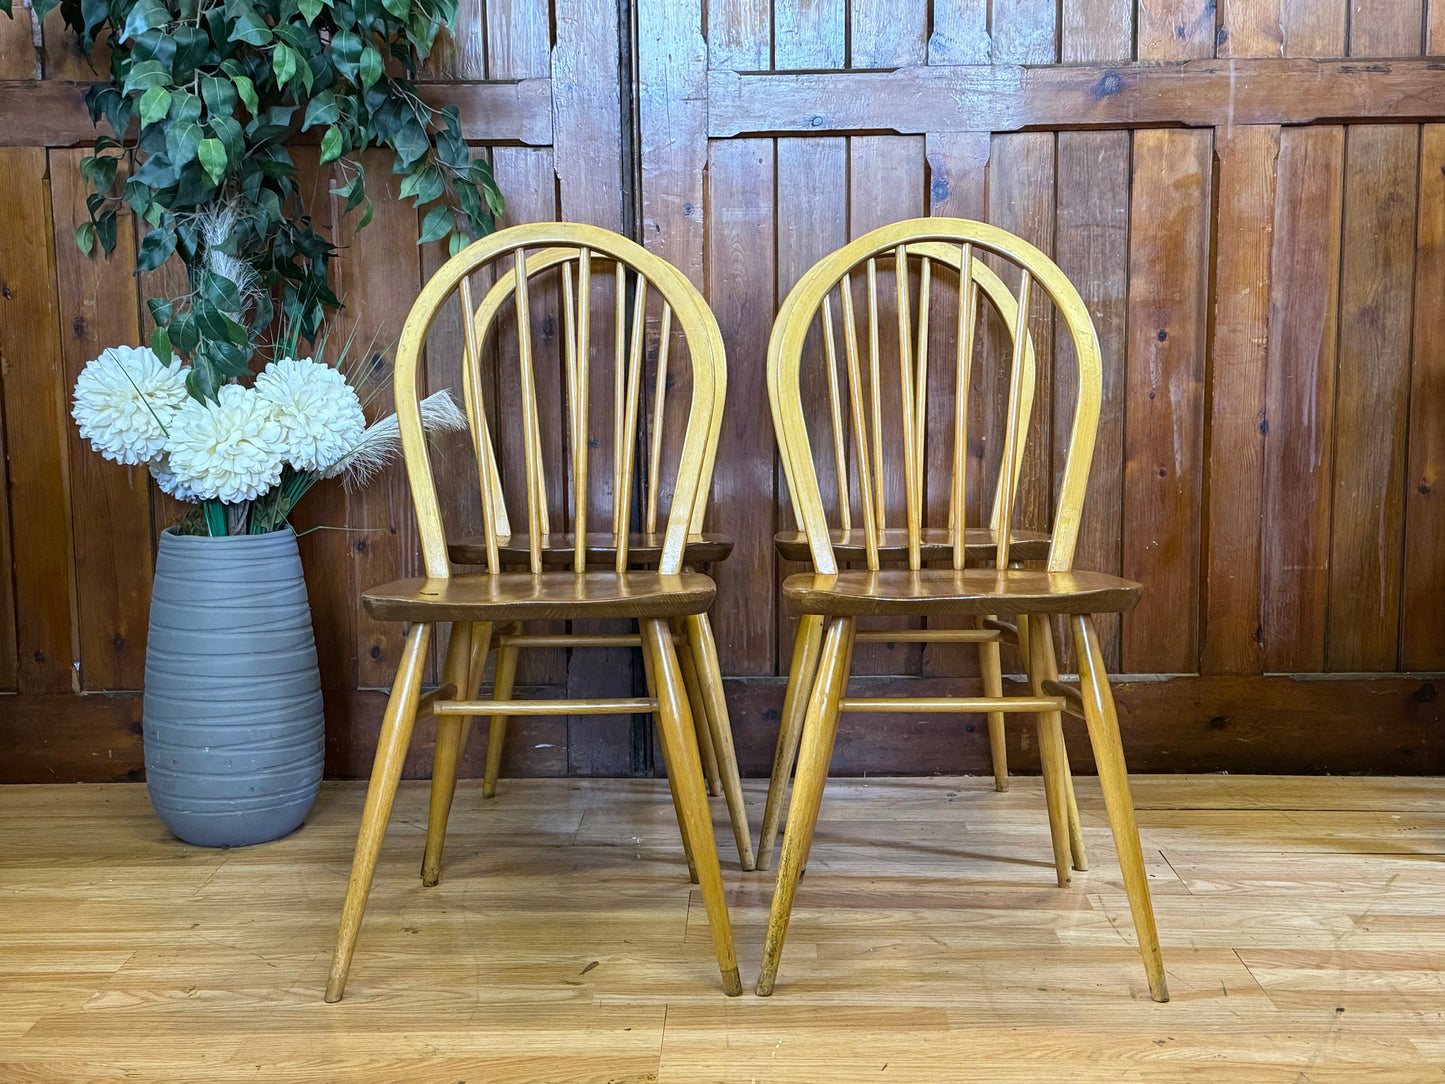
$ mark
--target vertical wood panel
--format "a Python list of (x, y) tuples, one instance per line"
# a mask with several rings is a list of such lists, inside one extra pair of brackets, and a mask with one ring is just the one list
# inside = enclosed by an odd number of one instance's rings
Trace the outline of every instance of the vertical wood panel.
[(1285, 56), (1337, 57), (1345, 55), (1347, 22), (1350, 0), (1280, 0)]
[(1051, 64), (1057, 59), (1056, 38), (1057, 34), (1058, 0), (992, 0), (991, 15), (991, 56), (994, 63)]
[(1409, 437), (1400, 654), (1401, 670), (1435, 670), (1445, 667), (1445, 531), (1445, 402), (1445, 325), (1440, 312), (1441, 299), (1445, 297), (1445, 125), (1433, 124), (1422, 128), (1416, 252), (1413, 360), (1411, 375)]
[[(141, 689), (152, 570), (149, 474), (145, 466), (125, 467), (102, 459), (80, 437), (77, 427), (69, 425), (71, 500), (75, 551), (81, 683), (86, 690)], [(87, 189), (79, 173), (79, 161), (88, 151), (54, 150), (50, 155), (57, 284), (65, 389), (68, 394), (84, 365), (108, 347), (139, 345), (134, 226), (128, 208), (118, 220), (116, 249), (108, 260), (97, 249), (91, 258), (81, 253), (73, 240), (76, 226), (89, 220), (86, 204)]]
[(1209, 232), (1211, 139), (1209, 132), (1156, 130), (1135, 133), (1130, 248), (1124, 498), (1124, 575), (1147, 585), (1141, 604), (1123, 621), (1121, 663), (1126, 672), (1192, 673), (1198, 665), (1197, 638), (1204, 373)]
[(1064, 63), (1119, 60), (1132, 60), (1134, 31), (1134, 0), (1061, 0), (1061, 58)]
[(1219, 57), (1258, 57), (1283, 55), (1285, 31), (1281, 6), (1283, 0), (1222, 0), (1216, 52)]
[(0, 310), (0, 369), (4, 374), (4, 403), (11, 504), (15, 517), (12, 546), (15, 574), (17, 685), (20, 692), (70, 692), (76, 687), (75, 594), (68, 460), (69, 397), (59, 337), (45, 151), (38, 148), (0, 148)]
[[(1058, 136), (1057, 262), (1083, 295), (1099, 338), (1103, 365), (1103, 394), (1097, 439), (1075, 558), (1075, 568), (1118, 573), (1122, 566), (1122, 510), (1126, 332), (1128, 305), (1130, 170), (1131, 143), (1129, 132), (1065, 132)], [(1077, 366), (1071, 338), (1061, 327), (1055, 341), (1055, 474), (1057, 482), (1076, 403)], [(1097, 620), (1109, 666), (1119, 665), (1119, 618), (1108, 614)]]
[(1334, 467), (1326, 668), (1353, 672), (1394, 670), (1397, 658), (1406, 426), (1408, 406), (1419, 128), (1411, 125), (1372, 125), (1347, 128)]
[(0, 18), (0, 79), (35, 79), (41, 76), (40, 54), (35, 47), (32, 14), (28, 6), (22, 6), (23, 0), (12, 4), (13, 19)]
[(1429, 9), (1426, 30), (1425, 52), (1429, 55), (1440, 55), (1445, 52), (1445, 0), (1429, 0)]
[(57, 7), (48, 12), (43, 21), (42, 61), (45, 79), (69, 79), (84, 82), (94, 81), (98, 78), (97, 74), (109, 71), (109, 52), (103, 36), (92, 51), (92, 60), (88, 61), (81, 52), (77, 38), (64, 24), (61, 11)]
[(1274, 218), (1275, 182), (1280, 133), (1278, 126), (1249, 126), (1217, 132), (1218, 205), (1207, 498), (1204, 621), (1200, 669), (1205, 674), (1262, 673), (1263, 659), (1260, 601), (1266, 375), (1270, 296), (1271, 237)]
[(1352, 0), (1349, 27), (1349, 55), (1363, 57), (1417, 56), (1421, 54), (1424, 13), (1424, 0)]
[(711, 0), (706, 4), (708, 61), (711, 68), (751, 71), (768, 69), (771, 65), (772, 10), (770, 0)]
[(884, 68), (926, 63), (928, 42), (928, 13), (931, 5), (924, 0), (895, 0), (891, 3), (881, 4), (871, 0), (851, 0), (851, 37), (852, 53), (848, 65), (853, 68)]
[(934, 64), (987, 64), (990, 57), (990, 42), (988, 30), (989, 0), (953, 0), (953, 2), (933, 5), (931, 35), (928, 42), (928, 62)]
[(1265, 460), (1263, 599), (1266, 671), (1274, 672), (1315, 672), (1323, 667), (1331, 487), (1330, 469), (1334, 418), (1337, 315), (1344, 140), (1342, 127), (1323, 127), (1282, 129), (1278, 163), (1271, 282), (1274, 303), (1270, 311)]
[(1184, 60), (1213, 56), (1215, 51), (1215, 0), (1138, 0), (1138, 47), (1140, 59), (1159, 60)]
[(776, 656), (773, 554), (774, 513), (768, 506), (775, 487), (775, 452), (765, 379), (766, 348), (775, 305), (774, 258), (774, 144), (771, 139), (718, 141), (711, 144), (708, 178), (708, 280), (711, 306), (724, 336), (729, 362), (727, 415), (721, 432), (712, 504), (713, 520), (735, 539), (733, 554), (714, 569), (719, 595), (710, 612), (723, 672), (730, 675), (772, 675)]
[(831, 69), (844, 67), (848, 63), (846, 22), (848, 15), (848, 0), (775, 0), (773, 7), (773, 67), (779, 70), (798, 69)]

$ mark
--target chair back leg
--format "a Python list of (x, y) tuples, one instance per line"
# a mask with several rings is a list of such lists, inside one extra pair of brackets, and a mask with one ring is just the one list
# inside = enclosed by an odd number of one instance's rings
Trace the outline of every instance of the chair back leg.
[(773, 765), (758, 844), (756, 870), (767, 870), (771, 864), (785, 798), (789, 785), (822, 647), (824, 619), (816, 615), (804, 615), (799, 623), (791, 659)]
[(734, 833), (742, 869), (751, 872), (755, 867), (755, 860), (720, 667), (714, 637), (706, 614), (688, 615), (683, 620), (686, 641), (698, 680), (710, 738), (710, 746), (715, 751), (720, 778)]
[[(441, 858), (449, 815), (455, 791), (463, 743), (463, 733), (471, 717), (439, 716), (436, 722), (436, 735), (427, 830), (421, 873), (422, 884), (428, 888), (438, 883)], [(442, 684), (456, 687), (459, 695), (465, 696), (472, 668), (473, 638), (477, 636), (490, 640), (490, 625), (460, 622), (453, 625), (443, 667)]]
[[(508, 719), (504, 714), (490, 716), (490, 723), (482, 795), (484, 799), (494, 797), (500, 770)], [(519, 650), (517, 646), (503, 643), (498, 649), (495, 674), (493, 700), (505, 700), (511, 698), (514, 686)]]

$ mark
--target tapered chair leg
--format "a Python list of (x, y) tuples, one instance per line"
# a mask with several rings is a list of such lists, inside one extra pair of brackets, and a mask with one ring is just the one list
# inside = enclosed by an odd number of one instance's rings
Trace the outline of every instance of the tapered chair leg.
[(1086, 719), (1102, 789), (1152, 999), (1161, 1003), (1168, 1000), (1167, 985), (1121, 741), (1116, 709), (1095, 627), (1088, 615), (1074, 615), (1072, 621)]
[(767, 870), (771, 863), (786, 793), (787, 794), (822, 647), (824, 619), (816, 615), (804, 615), (800, 621), (795, 640), (783, 705), (775, 754), (765, 806), (756, 859), (756, 870)]
[(325, 995), (325, 1002), (335, 1003), (342, 997), (377, 862), (415, 720), (431, 630), (429, 624), (414, 624), (406, 640), (383, 719)]
[[(450, 810), (454, 796), (463, 741), (463, 727), (468, 720), (460, 716), (438, 716), (427, 831), (421, 873), (422, 885), (430, 887), (438, 883), (440, 864)], [(490, 625), (458, 622), (453, 627), (443, 667), (442, 684), (454, 687), (458, 698), (466, 697), (471, 672), (473, 638), (478, 635), (490, 638)]]
[(651, 654), (658, 702), (658, 732), (670, 766), (669, 777), (675, 777), (684, 837), (694, 842), (693, 852), (701, 890), (725, 992), (730, 996), (741, 995), (742, 989), (700, 760), (680, 668), (668, 623), (660, 618), (641, 621), (645, 650)]
[(845, 693), (852, 653), (856, 623), (853, 618), (839, 618), (828, 627), (816, 678), (809, 696), (796, 775), (770, 914), (762, 965), (756, 988), (758, 996), (769, 996), (772, 992), (799, 879), (807, 863), (838, 727), (839, 703)]
[[(490, 650), (492, 635), (495, 630), (490, 622), (472, 623), (471, 648), (468, 669), (467, 683), (460, 696), (468, 700), (475, 700), (479, 698), (480, 686), (484, 675), (486, 660)], [(463, 717), (459, 742), (458, 761), (464, 754), (473, 724), (473, 716)]]
[[(677, 653), (687, 693), (708, 793), (710, 797), (721, 796), (723, 791), (717, 756), (707, 721), (707, 711), (702, 698), (702, 684), (696, 667), (694, 655), (690, 648)], [(671, 622), (674, 634), (686, 636), (686, 630), (680, 618)]]
[[(1068, 768), (1063, 736), (1061, 712), (1038, 712), (1038, 737), (1058, 886), (1067, 887), (1071, 880), (1071, 855), (1068, 816), (1066, 779)], [(1046, 680), (1058, 680), (1050, 627), (1047, 618), (1036, 615), (1020, 615), (1019, 620), (1029, 624), (1029, 676), (1034, 696), (1046, 695), (1041, 684)]]
[[(483, 799), (494, 798), (500, 769), (508, 718), (505, 714), (490, 716), (490, 726), (482, 793)], [(494, 682), (493, 700), (505, 700), (512, 697), (519, 650), (515, 645), (503, 643), (498, 648)]]
[[(988, 737), (996, 791), (1005, 792), (1009, 786), (1004, 712), (992, 712), (987, 714)], [(1000, 644), (996, 641), (980, 643), (980, 667), (985, 695), (992, 697), (1001, 697), (1003, 693)]]
[[(679, 793), (677, 775), (672, 764), (668, 745), (662, 744), (664, 767), (681, 836), (685, 859), (691, 883), (699, 884), (699, 877)], [(642, 647), (645, 680), (648, 696), (654, 699), (659, 699), (657, 679), (653, 657), (647, 646), (644, 634)]]
[[(1065, 751), (1064, 764), (1067, 821), (1073, 870), (1083, 872), (1089, 868), (1072, 775)], [(1021, 660), (1025, 670), (1031, 673), (1029, 629), (1029, 621), (1022, 615), (1016, 619)], [(1048, 656), (1053, 662), (1053, 674), (1057, 672), (1056, 656), (1053, 651), (1052, 636), (1048, 642)]]
[(688, 616), (684, 621), (687, 645), (692, 655), (711, 740), (710, 744), (715, 751), (724, 794), (729, 812), (742, 869), (749, 872), (756, 867), (734, 743), (714, 637), (706, 614)]

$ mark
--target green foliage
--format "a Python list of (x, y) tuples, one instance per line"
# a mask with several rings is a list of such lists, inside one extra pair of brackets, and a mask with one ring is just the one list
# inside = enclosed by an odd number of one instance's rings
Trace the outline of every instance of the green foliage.
[(39, 15), (57, 6), (88, 57), (102, 35), (109, 49), (109, 78), (93, 84), (85, 98), (93, 122), (109, 125), (80, 167), (88, 186), (90, 218), (75, 233), (81, 250), (114, 250), (117, 210), (124, 202), (148, 228), (136, 256), (137, 271), (152, 271), (176, 254), (188, 268), (190, 296), (150, 302), (161, 331), (154, 345), (191, 360), (190, 391), (199, 398), (213, 398), (221, 384), (249, 369), (253, 345), (280, 312), (307, 340), (315, 339), (327, 311), (340, 304), (327, 279), (334, 246), (313, 228), (287, 146), (301, 132), (320, 140), (322, 163), (334, 163), (338, 195), (348, 213), (362, 207), (361, 227), (372, 215), (359, 153), (369, 144), (390, 149), (403, 196), (424, 210), (422, 241), (448, 240), (451, 252), (492, 229), (503, 202), (488, 165), (466, 147), (455, 106), (434, 110), (420, 99), (413, 81), (442, 27), (456, 17), (457, 0), (34, 0)]

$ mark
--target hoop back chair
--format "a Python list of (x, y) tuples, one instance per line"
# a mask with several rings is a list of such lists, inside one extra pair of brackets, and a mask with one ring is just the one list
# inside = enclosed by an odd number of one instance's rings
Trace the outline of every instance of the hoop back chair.
[[(674, 620), (674, 628), (709, 793), (725, 797), (743, 870), (753, 870), (754, 858), (715, 640), (706, 612)], [(640, 514), (642, 530), (627, 533), (628, 566), (656, 567), (665, 539), (658, 530), (660, 495), (667, 480), (662, 475), (673, 313), (666, 305), (661, 312), (657, 357), (650, 391), (651, 417), (645, 441), (647, 452)], [(637, 465), (641, 380), (629, 386), (625, 264), (591, 253), (591, 273), (612, 262), (616, 278), (611, 461), (613, 493), (624, 494), (623, 478), (631, 478)], [(594, 632), (531, 633), (511, 626), (495, 630), (492, 644), (497, 653), (494, 682), (495, 697), (505, 700), (512, 694), (520, 649), (540, 647), (642, 647), (640, 633)], [(498, 555), (505, 567), (530, 564), (531, 535), (511, 528), (493, 441), (484, 439), (478, 446), (480, 484), (487, 486), (496, 522)], [(698, 501), (694, 509), (684, 547), (683, 566), (686, 570), (725, 559), (734, 545), (727, 535), (702, 532), (706, 501)], [(470, 317), (473, 342), (486, 343), (516, 291), (517, 274), (511, 267), (500, 275)], [(628, 506), (614, 499), (611, 531), (586, 531), (584, 556), (588, 567), (617, 565), (616, 534), (628, 530)], [(576, 532), (552, 530), (544, 480), (540, 548), (543, 568), (565, 567), (576, 562)], [(552, 247), (528, 256), (525, 265), (528, 282), (553, 269), (563, 269), (564, 289), (571, 292), (572, 275), (580, 266), (578, 248)], [(482, 798), (495, 797), (509, 717), (495, 714), (490, 721)], [(448, 543), (450, 559), (459, 565), (484, 565), (487, 560), (487, 537), (472, 535)], [(721, 425), (721, 412), (714, 413), (708, 456), (714, 456)], [(584, 442), (590, 438), (586, 412), (579, 417)], [(469, 383), (462, 391), (470, 411), (473, 392)], [(687, 856), (694, 882), (697, 874), (689, 849)], [(704, 469), (711, 476), (711, 457)], [(464, 727), (463, 748), (470, 727)]]
[[(804, 614), (797, 630), (757, 853), (757, 869), (770, 866), (788, 784), (801, 735), (804, 713), (822, 645), (823, 617)], [(1001, 641), (1008, 630), (990, 615), (976, 619), (976, 629), (949, 628), (865, 630), (856, 633), (855, 642), (971, 643), (979, 649), (981, 678), (988, 696), (1002, 695)], [(880, 388), (870, 386), (872, 417), (859, 418), (863, 399), (845, 406), (840, 395), (836, 345), (830, 334), (824, 341), (830, 439), (835, 477), (847, 478), (847, 457), (859, 455), (858, 445), (849, 443), (849, 432), (882, 434)], [(1009, 488), (996, 483), (987, 526), (967, 527), (963, 539), (966, 563), (992, 562), (996, 557), (996, 541), (1005, 517), (1004, 498), (1019, 489), (1024, 463), (1024, 441), (1013, 446)], [(872, 546), (880, 563), (897, 564), (908, 561), (910, 548), (907, 528), (887, 527), (887, 504), (875, 484), (882, 474), (882, 461), (875, 454), (871, 508), (875, 515)], [(864, 531), (854, 525), (848, 486), (837, 486), (832, 511), (839, 525), (828, 533), (836, 560), (842, 565), (866, 561), (869, 547)], [(976, 293), (991, 305), (1005, 329), (1011, 349), (1018, 327), (1018, 302), (1000, 276), (976, 255), (970, 269)], [(933, 267), (960, 272), (961, 248), (941, 242), (925, 242), (908, 246), (907, 261), (921, 275), (928, 265), (931, 287)], [(1018, 423), (1020, 432), (1028, 433), (1036, 381), (1035, 349), (1025, 321)], [(920, 527), (919, 556), (923, 562), (953, 560), (952, 522), (957, 510), (949, 503), (949, 527)], [(1008, 774), (1003, 712), (987, 713), (988, 737), (997, 791), (1007, 790)], [(1049, 534), (1011, 526), (1008, 555), (1018, 560), (1038, 560), (1047, 557)], [(1066, 803), (1073, 868), (1087, 870), (1087, 859), (1072, 782), (1067, 776)], [(798, 529), (775, 534), (778, 556), (797, 563), (811, 559), (806, 533)], [(868, 285), (870, 360), (879, 354), (876, 268)], [(923, 322), (917, 350), (927, 353), (927, 318), (920, 313)], [(824, 325), (831, 328), (831, 299), (824, 295)], [(844, 411), (855, 409), (851, 424)]]
[[(699, 506), (707, 497), (726, 380), (723, 346), (716, 322), (682, 273), (625, 238), (594, 227), (552, 222), (513, 227), (481, 239), (448, 260), (424, 286), (400, 333), (394, 375), (396, 410), (420, 539), (425, 576), (394, 581), (362, 594), (372, 617), (411, 623), (386, 709), (334, 952), (326, 1001), (341, 999), (412, 728), (422, 711), (437, 717), (437, 742), (422, 880), (436, 884), (465, 720), (478, 715), (523, 715), (655, 713), (684, 841), (694, 859), (726, 993), (741, 991), (697, 742), (669, 621), (705, 611), (715, 592), (708, 576), (681, 570), (686, 541)], [(636, 274), (635, 315), (625, 360), (626, 425), (635, 424), (648, 288), (685, 333), (692, 393), (655, 571), (630, 569), (627, 521), (612, 509), (613, 569), (589, 571), (586, 550), (588, 506), (606, 508), (613, 497), (630, 493), (630, 481), (590, 490), (585, 425), (592, 385), (590, 318), (592, 252)], [(494, 499), (485, 447), (490, 441), (479, 348), (472, 323), (464, 320), (463, 387), (479, 475), (486, 560), (485, 572), (452, 574), (436, 488), (419, 410), (418, 371), (429, 328), (449, 298), (458, 294), (464, 313), (473, 312), (469, 275), (493, 264), (508, 265), (516, 278), (517, 332), (529, 547), (526, 572), (504, 572), (500, 546), (502, 519)], [(550, 701), (475, 698), (493, 628), (518, 621), (593, 617), (637, 619), (654, 696)], [(545, 489), (526, 273), (526, 251), (564, 245), (577, 251), (575, 293), (565, 272), (564, 408), (571, 440), (563, 486), (575, 516), (572, 570), (548, 572), (543, 567)], [(452, 623), (440, 689), (423, 702), (419, 688), (433, 629), (437, 623)]]
[[(1071, 569), (1098, 422), (1102, 385), (1099, 345), (1085, 303), (1060, 269), (1037, 248), (997, 227), (962, 219), (934, 218), (903, 221), (872, 231), (818, 262), (793, 288), (778, 313), (769, 345), (768, 388), (784, 468), (815, 571), (787, 578), (783, 594), (793, 609), (827, 623), (816, 678), (810, 691), (757, 993), (771, 994), (800, 874), (807, 862), (841, 712), (1036, 713), (1055, 864), (1061, 885), (1068, 883), (1067, 774), (1060, 712), (1082, 715), (1086, 721), (1152, 997), (1162, 1002), (1168, 996), (1114, 705), (1092, 614), (1127, 611), (1136, 603), (1141, 586), (1112, 575)], [(1010, 568), (1016, 489), (1011, 469), (1000, 468), (1001, 507), (991, 568), (967, 567), (966, 449), (978, 292), (974, 275), (959, 275), (956, 349), (951, 364), (929, 366), (927, 325), (932, 279), (929, 259), (921, 261), (916, 343), (908, 255), (914, 245), (957, 245), (961, 268), (983, 253), (1003, 258), (1019, 270), (1016, 310), (1025, 324), (1037, 288), (1047, 298), (1074, 347), (1077, 367), (1076, 398), (1043, 570)], [(1033, 695), (912, 698), (849, 697), (846, 690), (859, 617), (999, 615), (1016, 619)], [(821, 321), (825, 345), (834, 337), (832, 294), (841, 302), (846, 384), (854, 411), (856, 456), (840, 476), (861, 504), (867, 570), (840, 569), (807, 430), (801, 383), (804, 340), (815, 321)], [(923, 567), (924, 409), (940, 372), (953, 374), (952, 472), (949, 495), (950, 568)], [(877, 276), (880, 259), (895, 268), (900, 394), (897, 438), (885, 442), (883, 424), (865, 425), (867, 397), (878, 402)], [(908, 567), (884, 569), (876, 541), (885, 495), (881, 480), (886, 455), (900, 453)], [(1026, 433), (1021, 423), (1029, 336), (1016, 327), (1009, 367), (1001, 464), (1011, 464)], [(1067, 617), (1079, 660), (1081, 690), (1059, 684), (1049, 617)], [(866, 272), (870, 348), (866, 378), (860, 356), (852, 279), (861, 268)]]

